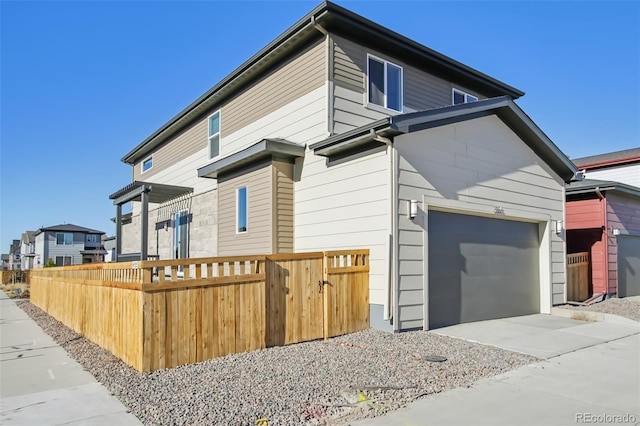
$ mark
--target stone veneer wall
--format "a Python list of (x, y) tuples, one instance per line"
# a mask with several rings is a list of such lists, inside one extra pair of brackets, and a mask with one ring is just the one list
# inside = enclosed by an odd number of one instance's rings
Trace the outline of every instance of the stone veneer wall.
[[(192, 217), (189, 227), (189, 257), (209, 257), (217, 255), (217, 222), (216, 218), (217, 202), (217, 190), (194, 195), (191, 200), (189, 211)], [(156, 223), (167, 218), (159, 216), (165, 213), (157, 205), (149, 210), (148, 249), (148, 255), (159, 255), (161, 259), (170, 259), (174, 257), (172, 251), (174, 228), (170, 226), (156, 230)], [(122, 226), (123, 241), (122, 248), (123, 253), (135, 253), (140, 252), (140, 214), (132, 216), (132, 222)]]

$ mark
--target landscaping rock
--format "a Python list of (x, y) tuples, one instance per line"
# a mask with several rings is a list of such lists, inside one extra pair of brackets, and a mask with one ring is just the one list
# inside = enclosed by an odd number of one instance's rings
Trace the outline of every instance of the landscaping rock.
[[(191, 365), (149, 373), (139, 373), (105, 350), (85, 339), (28, 302), (18, 302), (23, 309), (76, 360), (102, 383), (146, 425), (260, 425), (341, 424), (355, 419), (378, 416), (406, 405), (418, 398), (458, 387), (468, 387), (481, 378), (498, 374), (538, 360), (533, 357), (475, 343), (420, 331), (391, 334), (372, 329), (323, 341), (316, 341), (235, 354)], [(427, 362), (423, 355), (435, 354), (447, 358), (446, 362)]]

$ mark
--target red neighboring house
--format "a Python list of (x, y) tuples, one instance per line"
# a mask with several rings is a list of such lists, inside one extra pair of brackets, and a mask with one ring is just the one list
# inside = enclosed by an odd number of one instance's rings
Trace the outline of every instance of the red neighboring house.
[(640, 188), (620, 182), (589, 179), (577, 182), (573, 182), (566, 187), (566, 233), (567, 253), (589, 252), (591, 261), (590, 266), (590, 294), (602, 293), (622, 297), (640, 295)]

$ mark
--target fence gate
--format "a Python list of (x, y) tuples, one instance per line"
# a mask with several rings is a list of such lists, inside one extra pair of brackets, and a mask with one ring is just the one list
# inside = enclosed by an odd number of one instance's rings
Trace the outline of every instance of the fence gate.
[(369, 328), (369, 250), (352, 250), (348, 252), (342, 251), (333, 251), (327, 252), (324, 261), (324, 338), (332, 337), (362, 330)]
[(267, 314), (266, 347), (275, 346), (323, 338), (323, 298), (321, 283), (323, 279), (323, 252), (317, 253), (285, 254), (267, 256), (266, 264), (267, 300)]
[(369, 328), (369, 275), (368, 250), (346, 251), (270, 255), (266, 257), (267, 311), (266, 347), (332, 337)]
[(567, 301), (583, 301), (589, 298), (589, 252), (581, 252), (567, 255)]

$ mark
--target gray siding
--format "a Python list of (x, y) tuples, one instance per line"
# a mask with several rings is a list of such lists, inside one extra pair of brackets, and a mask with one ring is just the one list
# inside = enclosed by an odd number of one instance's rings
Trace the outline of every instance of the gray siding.
[(273, 229), (275, 234), (273, 240), (274, 244), (273, 249), (273, 253), (280, 253), (293, 252), (294, 247), (293, 234), (294, 215), (293, 182), (293, 164), (278, 162), (273, 162)]
[[(618, 228), (623, 235), (630, 231), (633, 235), (640, 233), (640, 202), (635, 198), (627, 197), (609, 192), (606, 196), (607, 220), (607, 229)], [(618, 258), (618, 238), (609, 231), (607, 232), (608, 266), (608, 278), (609, 276), (608, 289), (608, 293), (616, 293), (618, 286), (618, 279), (619, 269), (624, 267), (624, 265), (619, 265)]]
[[(397, 137), (395, 145), (399, 155), (398, 186), (398, 226), (399, 280), (397, 300), (399, 325), (400, 329), (422, 327), (424, 319), (425, 248), (426, 234), (422, 212), (413, 222), (407, 218), (408, 201), (412, 199), (420, 201), (420, 210), (434, 206), (441, 209), (493, 216), (495, 207), (503, 207), (506, 216), (516, 219), (541, 223), (541, 231), (549, 220), (564, 220), (563, 188), (562, 181), (514, 134), (498, 118), (492, 116)], [(564, 302), (564, 242), (552, 232), (550, 261), (546, 273), (541, 273), (541, 280), (552, 281), (548, 285), (554, 304)]]
[(51, 231), (45, 231), (46, 235), (45, 239), (45, 243), (48, 247), (48, 258), (51, 258), (55, 262), (57, 256), (71, 256), (72, 260), (72, 264), (82, 264), (82, 255), (80, 254), (80, 250), (84, 250), (85, 234), (81, 233), (73, 233), (73, 245), (60, 245), (56, 244), (56, 236), (57, 232)]
[[(218, 218), (219, 222), (218, 231), (218, 250), (220, 256), (256, 254), (270, 254), (273, 248), (272, 235), (272, 165), (268, 162), (233, 177), (219, 179), (218, 188)], [(247, 187), (248, 219), (247, 232), (238, 234), (236, 230), (236, 189), (243, 186)]]
[(394, 112), (368, 108), (365, 105), (366, 87), (367, 53), (380, 57), (403, 67), (404, 82), (403, 97), (405, 110), (423, 110), (452, 105), (452, 91), (454, 87), (483, 99), (483, 95), (429, 74), (394, 58), (332, 34), (333, 61), (332, 74), (329, 80), (333, 82), (334, 96), (332, 103), (334, 122), (331, 128), (334, 133), (340, 133), (388, 115)]

